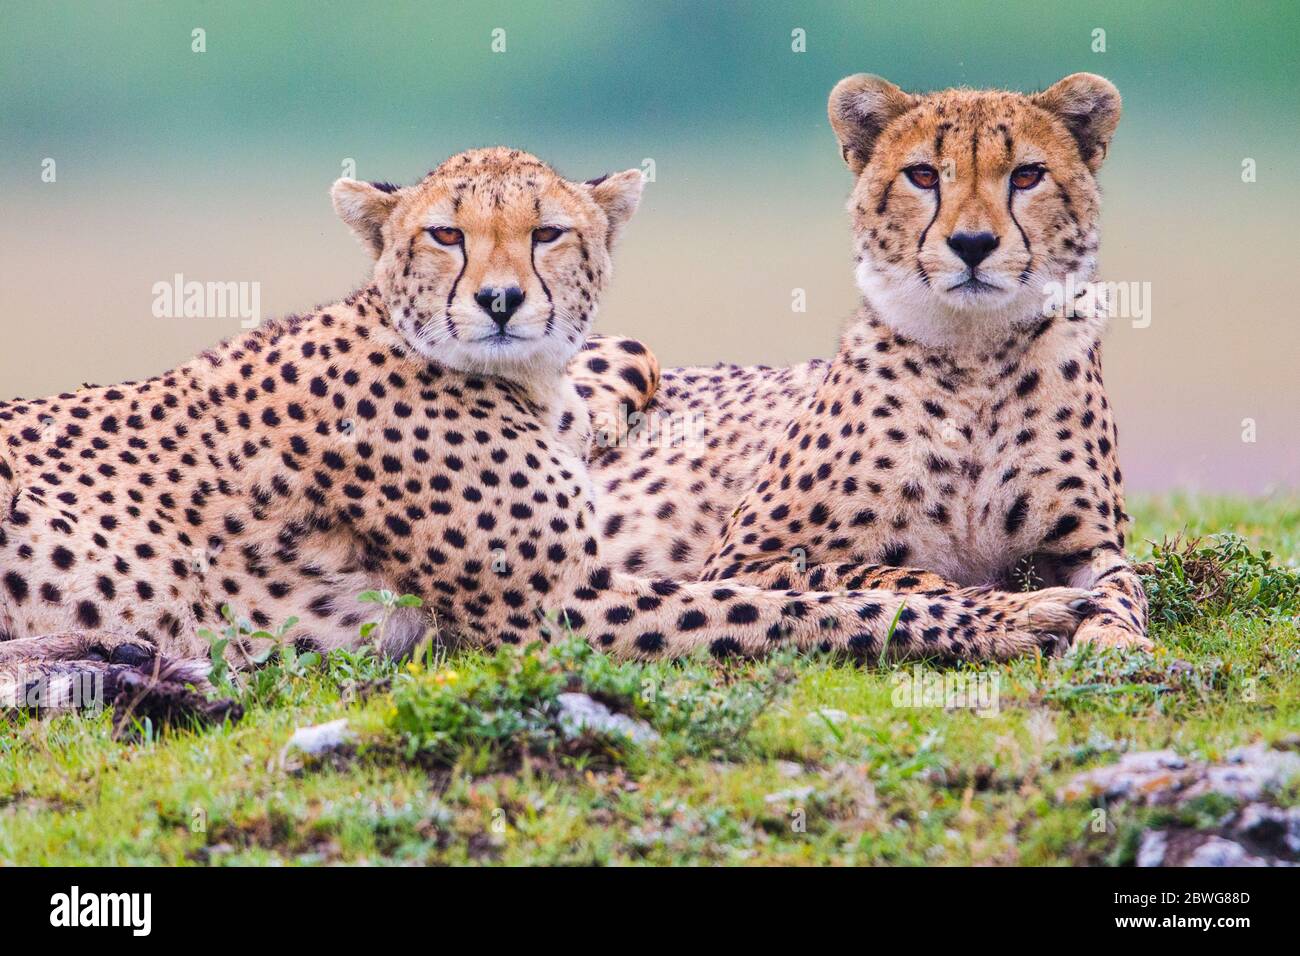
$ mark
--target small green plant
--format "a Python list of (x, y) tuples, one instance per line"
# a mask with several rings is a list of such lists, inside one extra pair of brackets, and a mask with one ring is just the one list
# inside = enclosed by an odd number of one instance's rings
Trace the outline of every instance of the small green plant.
[[(559, 695), (568, 690), (598, 693), (603, 689), (584, 679), (584, 666), (590, 658), (590, 648), (584, 642), (571, 638), (553, 645), (504, 646), (482, 660), (482, 665), (464, 673), (447, 669), (428, 671), (419, 663), (408, 665), (408, 676), (394, 685), (390, 724), (400, 734), (407, 759), (420, 756), (447, 767), (465, 758), (475, 769), (487, 770), (513, 763), (524, 755), (541, 756), (558, 755), (567, 749), (559, 724)], [(594, 743), (617, 754), (625, 742), (612, 740)]]
[(1300, 613), (1300, 569), (1279, 564), (1270, 550), (1253, 551), (1243, 537), (1234, 533), (1212, 535), (1208, 539), (1173, 537), (1153, 546), (1152, 560), (1138, 567), (1149, 602), (1153, 620), (1171, 624), (1188, 623), (1199, 618), (1242, 614), (1252, 616), (1292, 616)]
[(722, 670), (712, 661), (698, 660), (679, 665), (654, 665), (654, 671), (660, 683), (655, 693), (645, 701), (645, 714), (652, 724), (663, 733), (670, 749), (679, 755), (720, 760), (737, 760), (752, 753), (751, 734), (757, 721), (788, 689), (796, 679), (794, 652), (784, 652), (767, 659), (735, 665)]
[[(255, 701), (267, 703), (278, 699), (293, 681), (303, 679), (322, 662), (322, 655), (315, 651), (300, 652), (292, 643), (284, 639), (300, 619), (290, 617), (274, 631), (256, 628), (247, 620), (237, 618), (229, 605), (222, 605), (221, 612), (226, 624), (219, 635), (209, 629), (199, 629), (199, 636), (208, 641), (212, 666), (208, 681), (220, 694), (238, 699), (245, 704)], [(240, 667), (232, 668), (226, 653), (233, 648)], [(260, 650), (252, 651), (249, 644), (256, 641), (263, 644)]]
[(407, 676), (395, 683), (389, 719), (409, 759), (420, 755), (442, 766), (461, 762), (480, 772), (512, 764), (525, 754), (576, 761), (594, 756), (623, 763), (637, 748), (621, 735), (586, 734), (576, 740), (566, 738), (560, 725), (559, 695), (566, 692), (584, 693), (615, 711), (649, 722), (674, 753), (730, 758), (744, 751), (755, 721), (794, 679), (788, 655), (735, 668), (720, 669), (715, 662), (699, 660), (682, 664), (618, 662), (572, 634), (550, 645), (506, 646), (478, 660), (466, 673), (411, 664)]
[[(296, 617), (289, 618), (274, 632), (256, 628), (247, 619), (237, 619), (230, 605), (222, 605), (221, 612), (226, 624), (219, 635), (206, 627), (197, 633), (208, 642), (212, 667), (208, 680), (217, 689), (233, 696), (244, 688), (240, 671), (231, 669), (225, 653), (233, 647), (245, 667), (258, 667), (266, 664), (279, 649), (285, 636), (300, 620)], [(294, 658), (293, 667), (300, 669), (320, 663), (320, 655), (305, 654)], [(248, 644), (253, 641), (266, 641), (265, 647), (255, 654), (248, 651)]]
[(878, 666), (882, 667), (885, 665), (887, 652), (889, 645), (895, 633), (903, 612), (906, 607), (906, 599), (900, 603), (898, 610), (895, 613), (884, 639), (878, 661)]
[(361, 624), (360, 635), (363, 641), (370, 641), (373, 634), (378, 631), (374, 646), (382, 646), (389, 621), (394, 612), (402, 608), (418, 608), (423, 606), (423, 600), (415, 595), (407, 594), (399, 595), (387, 589), (363, 591), (357, 598), (358, 602), (378, 604), (384, 609), (380, 621)]

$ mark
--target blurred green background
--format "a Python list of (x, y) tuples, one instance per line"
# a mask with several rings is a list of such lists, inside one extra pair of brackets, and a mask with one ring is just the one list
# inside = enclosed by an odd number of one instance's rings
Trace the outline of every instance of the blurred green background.
[[(841, 75), (869, 70), (915, 90), (964, 85), (1038, 89), (1078, 69), (1102, 73), (1121, 88), (1126, 110), (1104, 171), (1103, 279), (1152, 283), (1151, 327), (1116, 321), (1107, 341), (1107, 378), (1121, 427), (1122, 460), (1131, 486), (1149, 491), (1178, 487), (1259, 493), (1300, 483), (1300, 321), (1296, 301), (1300, 108), (1296, 85), (1300, 17), (1296, 2), (702, 3), (552, 2), (5, 4), (0, 14), (0, 397), (41, 395), (84, 383), (148, 377), (239, 329), (236, 319), (155, 319), (151, 286), (181, 272), (188, 280), (260, 282), (263, 315), (304, 309), (342, 295), (366, 279), (368, 260), (331, 213), (326, 190), (352, 159), (359, 177), (411, 182), (451, 152), (503, 142), (534, 151), (575, 179), (654, 161), (656, 177), (617, 257), (619, 271), (597, 326), (644, 337), (667, 364), (731, 361), (781, 363), (829, 353), (855, 301), (844, 203), (850, 183), (825, 119), (825, 95)], [(807, 313), (791, 311), (793, 289), (807, 290)], [(193, 29), (206, 30), (206, 53), (191, 52)], [(1242, 182), (1243, 159), (1256, 161), (1257, 182)], [(56, 160), (56, 182), (41, 181), (44, 159)], [(806, 31), (806, 53), (791, 50), (794, 29)], [(504, 29), (506, 52), (492, 52), (492, 30)], [(1105, 52), (1093, 52), (1095, 29), (1105, 30)], [(1255, 422), (1255, 442), (1242, 441), (1245, 419)]]

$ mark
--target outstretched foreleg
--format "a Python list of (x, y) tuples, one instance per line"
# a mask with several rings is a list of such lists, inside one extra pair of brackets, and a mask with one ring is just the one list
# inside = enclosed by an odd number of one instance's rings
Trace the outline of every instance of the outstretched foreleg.
[(1035, 651), (1054, 652), (1066, 646), (1079, 623), (1094, 608), (1086, 590), (1059, 587), (1021, 594), (969, 588), (936, 595), (905, 595), (883, 590), (844, 591), (839, 593), (766, 590), (730, 582), (684, 582), (642, 579), (597, 567), (581, 586), (573, 589), (559, 612), (570, 628), (620, 657), (647, 659), (688, 656), (704, 648), (716, 656), (759, 656), (787, 646), (833, 652), (870, 659), (1004, 660)]
[(883, 590), (903, 594), (952, 592), (961, 589), (962, 585), (952, 582), (933, 572), (922, 569), (858, 562), (842, 562), (805, 566), (792, 559), (781, 559), (761, 569), (744, 571), (723, 580), (762, 588), (785, 590), (792, 589), (816, 591)]

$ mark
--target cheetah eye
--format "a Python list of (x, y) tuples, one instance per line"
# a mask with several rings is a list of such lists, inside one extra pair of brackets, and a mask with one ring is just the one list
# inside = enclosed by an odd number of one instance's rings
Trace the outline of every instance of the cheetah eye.
[(554, 242), (567, 231), (563, 228), (551, 226), (544, 226), (533, 230), (533, 240), (539, 243), (547, 243)]
[(928, 190), (936, 188), (939, 182), (939, 175), (935, 167), (928, 164), (917, 164), (904, 169), (905, 173), (911, 182), (919, 188)]
[(1036, 187), (1042, 179), (1046, 168), (1036, 164), (1030, 164), (1018, 167), (1012, 172), (1010, 180), (1012, 186), (1018, 190), (1027, 190)]
[(462, 230), (452, 227), (429, 227), (426, 231), (431, 235), (433, 239), (441, 245), (448, 246), (459, 245), (463, 240), (464, 236)]

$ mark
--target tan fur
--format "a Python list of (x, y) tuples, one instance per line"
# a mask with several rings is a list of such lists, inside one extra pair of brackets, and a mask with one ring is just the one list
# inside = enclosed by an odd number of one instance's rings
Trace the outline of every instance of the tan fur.
[[(578, 350), (610, 271), (610, 243), (636, 205), (642, 182), (635, 171), (591, 184), (570, 183), (528, 154), (494, 148), (454, 156), (410, 190), (340, 181), (333, 194), (340, 213), (376, 257), (374, 283), (341, 302), (263, 326), (154, 379), (0, 406), (0, 638), (23, 641), (24, 661), (97, 647), (96, 658), (133, 657), (140, 646), (177, 659), (207, 655), (200, 628), (217, 626), (223, 604), (262, 628), (299, 616), (287, 638), (302, 648), (353, 647), (375, 608), (354, 601), (361, 589), (378, 586), (419, 595), (444, 639), (484, 645), (551, 638), (566, 624), (616, 654), (639, 657), (685, 654), (706, 646), (717, 654), (758, 654), (787, 643), (878, 657), (903, 599), (890, 592), (801, 593), (633, 576), (613, 568), (600, 551), (586, 466), (586, 413), (562, 369)], [(1026, 596), (955, 590), (907, 608), (888, 646), (892, 656), (1003, 658), (1067, 638), (1085, 609), (1086, 591), (1063, 588)], [(474, 290), (516, 285), (526, 298), (507, 326), (517, 337), (493, 339), (498, 324)], [(258, 646), (237, 642), (227, 652), (233, 664), (245, 665)], [(401, 654), (419, 632), (405, 626), (386, 648)], [(431, 228), (461, 232), (454, 249), (431, 238)], [(568, 231), (553, 242), (541, 242), (536, 231), (558, 223)]]
[[(836, 359), (780, 369), (725, 366), (666, 370), (653, 401), (641, 401), (647, 415), (696, 414), (705, 422), (702, 442), (597, 450), (592, 462), (605, 553), (620, 567), (642, 573), (735, 580), (773, 587), (888, 587), (901, 591), (976, 585), (1066, 584), (1100, 588), (1097, 612), (1078, 630), (1079, 639), (1146, 646), (1146, 601), (1137, 577), (1125, 561), (1123, 479), (1116, 460), (1117, 429), (1100, 377), (1101, 318), (1043, 316), (1047, 283), (1094, 278), (1099, 194), (1094, 176), (1118, 121), (1119, 96), (1105, 80), (1084, 74), (1067, 78), (1042, 94), (955, 90), (911, 95), (876, 77), (849, 77), (830, 97), (829, 116), (856, 182), (850, 203), (864, 307), (847, 329)], [(999, 244), (978, 269), (991, 288), (977, 294), (950, 290), (967, 268), (946, 240), (956, 232), (992, 232)], [(920, 162), (945, 172), (934, 192), (914, 186), (903, 170)], [(1047, 170), (1033, 189), (1013, 191), (1008, 181), (1016, 167), (1033, 162)]]

